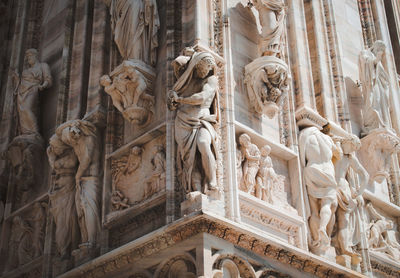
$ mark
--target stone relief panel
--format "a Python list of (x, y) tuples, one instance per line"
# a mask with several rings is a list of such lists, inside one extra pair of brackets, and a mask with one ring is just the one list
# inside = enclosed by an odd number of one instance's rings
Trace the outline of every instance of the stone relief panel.
[(15, 137), (9, 145), (5, 155), (10, 164), (13, 175), (10, 182), (13, 183), (16, 189), (16, 198), (14, 204), (15, 207), (19, 207), (27, 202), (29, 198), (40, 190), (43, 180), (42, 170), (43, 168), (42, 164), (44, 153), (44, 142), (39, 133), (32, 133), (30, 134), (23, 134)]
[(168, 97), (168, 105), (170, 110), (176, 110), (175, 127), (175, 140), (177, 144), (177, 161), (178, 177), (181, 185), (186, 193), (198, 191), (204, 193), (210, 192), (214, 193), (220, 190), (217, 181), (217, 163), (219, 152), (218, 144), (219, 138), (216, 127), (219, 121), (219, 101), (217, 69), (217, 65), (215, 59), (211, 53), (205, 52), (196, 52), (191, 49), (185, 49), (182, 55), (176, 58), (173, 64), (174, 70), (177, 80), (173, 88)]
[(260, 150), (256, 145), (252, 143), (249, 134), (244, 133), (239, 136), (239, 146), (237, 149), (236, 157), (237, 159), (236, 164), (237, 168), (239, 189), (256, 197), (261, 200), (294, 213), (297, 214), (297, 211), (289, 204), (287, 194), (285, 183), (286, 177), (282, 175), (277, 174), (274, 169), (271, 157), (270, 158), (271, 147), (268, 145), (263, 146)]
[(44, 238), (46, 218), (47, 203), (43, 202), (34, 203), (30, 212), (23, 215), (17, 215), (12, 218), (12, 221), (10, 237), (8, 243), (8, 257), (4, 272), (8, 272), (12, 270), (20, 267), (42, 256), (44, 245)]
[(123, 155), (111, 159), (112, 183), (112, 190), (111, 203), (113, 211), (123, 210), (147, 200), (160, 193), (165, 191), (166, 175), (165, 138), (161, 136), (142, 145), (132, 146)]
[(367, 234), (368, 246), (370, 253), (382, 255), (396, 262), (400, 259), (400, 245), (398, 239), (398, 233), (394, 226), (395, 221), (384, 216), (375, 209), (372, 203), (367, 203), (366, 208), (366, 212), (368, 216), (369, 222), (367, 225)]

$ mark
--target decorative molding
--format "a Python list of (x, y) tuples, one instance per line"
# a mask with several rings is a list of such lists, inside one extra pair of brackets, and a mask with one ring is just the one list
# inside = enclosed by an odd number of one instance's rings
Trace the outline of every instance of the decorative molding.
[(207, 233), (241, 247), (256, 254), (294, 267), (301, 270), (306, 273), (320, 277), (364, 277), (360, 274), (333, 263), (328, 262), (316, 256), (306, 252), (258, 235), (247, 229), (241, 228), (235, 223), (225, 219), (203, 214), (189, 219), (181, 220), (152, 233), (118, 248), (90, 262), (61, 275), (60, 278), (75, 277), (79, 276), (84, 277), (102, 277), (107, 275), (111, 275), (117, 271), (126, 267), (130, 267), (144, 258), (154, 255), (167, 248), (192, 237), (200, 233)]

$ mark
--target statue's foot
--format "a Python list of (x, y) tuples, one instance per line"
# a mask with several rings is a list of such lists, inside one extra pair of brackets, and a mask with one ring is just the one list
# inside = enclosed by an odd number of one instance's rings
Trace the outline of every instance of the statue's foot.
[(329, 246), (330, 244), (330, 239), (325, 230), (323, 229), (319, 229), (318, 232), (320, 241), (322, 246)]

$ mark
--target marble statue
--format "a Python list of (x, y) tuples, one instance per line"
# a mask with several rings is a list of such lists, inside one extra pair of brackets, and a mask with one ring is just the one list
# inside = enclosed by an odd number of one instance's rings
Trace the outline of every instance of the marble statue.
[(125, 61), (120, 65), (111, 73), (111, 77), (108, 75), (103, 75), (100, 79), (100, 84), (103, 86), (106, 93), (111, 96), (113, 104), (122, 114), (125, 119), (136, 125), (144, 125), (149, 122), (151, 115), (155, 113), (153, 110), (155, 101), (154, 97), (146, 92), (151, 89), (148, 85), (149, 81), (141, 71), (141, 67), (139, 64), (129, 61)]
[(67, 258), (71, 252), (73, 250), (78, 246), (79, 240), (79, 228), (76, 210), (75, 197), (76, 193), (75, 176), (78, 165), (78, 159), (71, 146), (64, 144), (57, 135), (53, 135), (50, 139), (49, 145), (47, 152), (50, 165), (54, 173), (54, 187), (49, 191), (50, 205), (50, 211), (53, 217), (56, 226), (55, 239), (57, 245), (57, 249), (62, 259)]
[(146, 63), (151, 65), (155, 65), (157, 57), (156, 50), (158, 46), (158, 31), (160, 27), (160, 22), (157, 7), (156, 0), (103, 0), (110, 9), (111, 21), (111, 25), (115, 42), (121, 55), (124, 60), (131, 59), (141, 60)]
[[(177, 109), (177, 113), (175, 121), (175, 139), (178, 146), (177, 150), (178, 154), (178, 168), (180, 172), (181, 179), (181, 183), (187, 193), (194, 191), (200, 191), (204, 193), (206, 189), (213, 190), (217, 188), (216, 165), (216, 149), (215, 145), (218, 136), (214, 127), (218, 120), (219, 107), (218, 102), (218, 79), (216, 75), (217, 66), (214, 58), (209, 52), (195, 52), (188, 63), (184, 72), (178, 79), (169, 95), (169, 105), (170, 109)], [(200, 159), (197, 159), (197, 155), (200, 155)]]
[(26, 67), (20, 76), (16, 72), (14, 76), (14, 81), (16, 85), (15, 92), (17, 96), (17, 109), (19, 121), (20, 134), (26, 134), (35, 133), (39, 134), (38, 118), (39, 100), (39, 92), (51, 86), (52, 84), (52, 79), (49, 66), (45, 63), (40, 63), (38, 59), (38, 53), (36, 49), (28, 49), (25, 53)]
[(392, 237), (390, 231), (394, 228), (393, 221), (386, 218), (377, 212), (370, 202), (366, 206), (369, 213), (371, 217), (371, 221), (369, 225), (368, 232), (368, 241), (369, 249), (372, 251), (383, 253), (390, 257), (392, 259), (396, 261), (400, 260), (400, 245), (394, 235), (393, 233)]
[[(369, 175), (358, 160), (354, 153), (361, 148), (361, 143), (358, 137), (354, 135), (351, 135), (344, 138), (340, 139), (341, 149), (341, 158), (335, 161), (335, 174), (337, 185), (337, 198), (338, 202), (337, 217), (337, 235), (339, 248), (341, 255), (350, 255), (353, 259), (353, 264), (356, 260), (358, 263), (361, 259), (361, 255), (353, 251), (352, 247), (356, 246), (361, 241), (359, 236), (360, 230), (361, 220), (356, 212), (356, 208), (363, 205), (363, 200), (361, 195), (367, 186), (369, 179)], [(354, 186), (347, 178), (350, 169), (357, 173), (359, 178), (360, 188), (355, 188)]]
[(31, 261), (34, 257), (34, 252), (32, 243), (33, 241), (33, 229), (29, 223), (20, 216), (15, 216), (12, 221), (12, 231), (11, 236), (9, 242), (9, 254), (7, 263), (5, 271), (6, 272), (23, 265)]
[(147, 182), (147, 186), (145, 187), (144, 196), (144, 200), (150, 197), (164, 188), (166, 184), (166, 158), (163, 146), (157, 146), (153, 155), (151, 162), (153, 166), (153, 171)]
[(310, 243), (311, 250), (315, 253), (322, 251), (326, 251), (330, 246), (332, 229), (335, 222), (335, 214), (337, 206), (337, 183), (335, 177), (335, 169), (332, 160), (335, 157), (340, 158), (340, 149), (329, 136), (322, 133), (315, 127), (309, 127), (301, 130), (299, 141), (301, 163), (303, 167), (304, 182), (306, 186), (305, 190), (308, 194), (309, 207), (305, 206), (310, 210), (306, 213), (310, 215), (309, 224), (312, 240)]
[(250, 5), (254, 5), (257, 10), (259, 14), (260, 23), (262, 28), (261, 38), (259, 44), (259, 50), (263, 56), (279, 56), (283, 42), (283, 36), (285, 24), (285, 5), (283, 0), (249, 0)]
[(241, 149), (242, 154), (244, 159), (243, 166), (243, 182), (239, 188), (244, 191), (248, 193), (253, 194), (256, 189), (256, 176), (259, 170), (261, 155), (260, 151), (256, 145), (252, 143), (249, 135), (244, 133), (239, 136), (239, 141)]
[(237, 143), (236, 150), (236, 157), (235, 161), (236, 169), (236, 174), (237, 182), (238, 186), (241, 186), (243, 177), (243, 168), (242, 166), (244, 159), (242, 152), (238, 144)]
[(56, 130), (56, 134), (61, 140), (64, 143), (72, 148), (78, 160), (79, 164), (75, 176), (76, 193), (75, 198), (76, 207), (82, 242), (90, 247), (94, 247), (96, 239), (97, 232), (100, 228), (100, 202), (99, 197), (100, 191), (98, 178), (99, 174), (99, 163), (100, 155), (98, 143), (96, 127), (92, 123), (85, 120), (71, 120), (59, 126)]
[(285, 190), (285, 176), (277, 174), (274, 169), (271, 157), (269, 155), (271, 151), (271, 147), (269, 145), (265, 145), (260, 149), (261, 157), (260, 162), (259, 169), (256, 176), (256, 185), (255, 196), (258, 198), (276, 206), (283, 208), (289, 211), (297, 213), (297, 212), (288, 202), (287, 198), (287, 194)]
[(367, 134), (372, 130), (378, 128), (390, 128), (389, 102), (388, 99), (390, 90), (389, 81), (389, 77), (385, 69), (382, 64), (382, 59), (385, 53), (386, 47), (384, 41), (376, 40), (371, 48), (364, 50), (362, 50), (359, 56), (359, 73), (361, 82), (363, 99), (364, 102), (362, 111), (363, 115), (363, 124), (364, 128), (363, 132)]
[(282, 60), (275, 57), (266, 56), (256, 59), (245, 67), (245, 82), (247, 86), (247, 90), (250, 104), (253, 106), (255, 111), (260, 115), (264, 114), (271, 118), (273, 118), (278, 111), (287, 95), (289, 88), (290, 76), (287, 64)]

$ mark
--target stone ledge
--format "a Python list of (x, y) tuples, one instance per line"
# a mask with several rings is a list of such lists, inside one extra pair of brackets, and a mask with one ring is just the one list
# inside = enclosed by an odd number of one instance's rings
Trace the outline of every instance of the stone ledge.
[(119, 270), (141, 260), (143, 258), (154, 255), (163, 250), (200, 233), (206, 233), (225, 240), (244, 249), (255, 253), (255, 254), (287, 264), (306, 273), (320, 277), (366, 277), (366, 276), (341, 266), (335, 263), (329, 262), (313, 254), (290, 245), (259, 234), (253, 229), (246, 227), (242, 227), (237, 223), (216, 215), (206, 214), (200, 211), (197, 215), (193, 215), (178, 220), (151, 233), (107, 253), (60, 276), (61, 278), (74, 277), (99, 277), (108, 276), (108, 277)]

